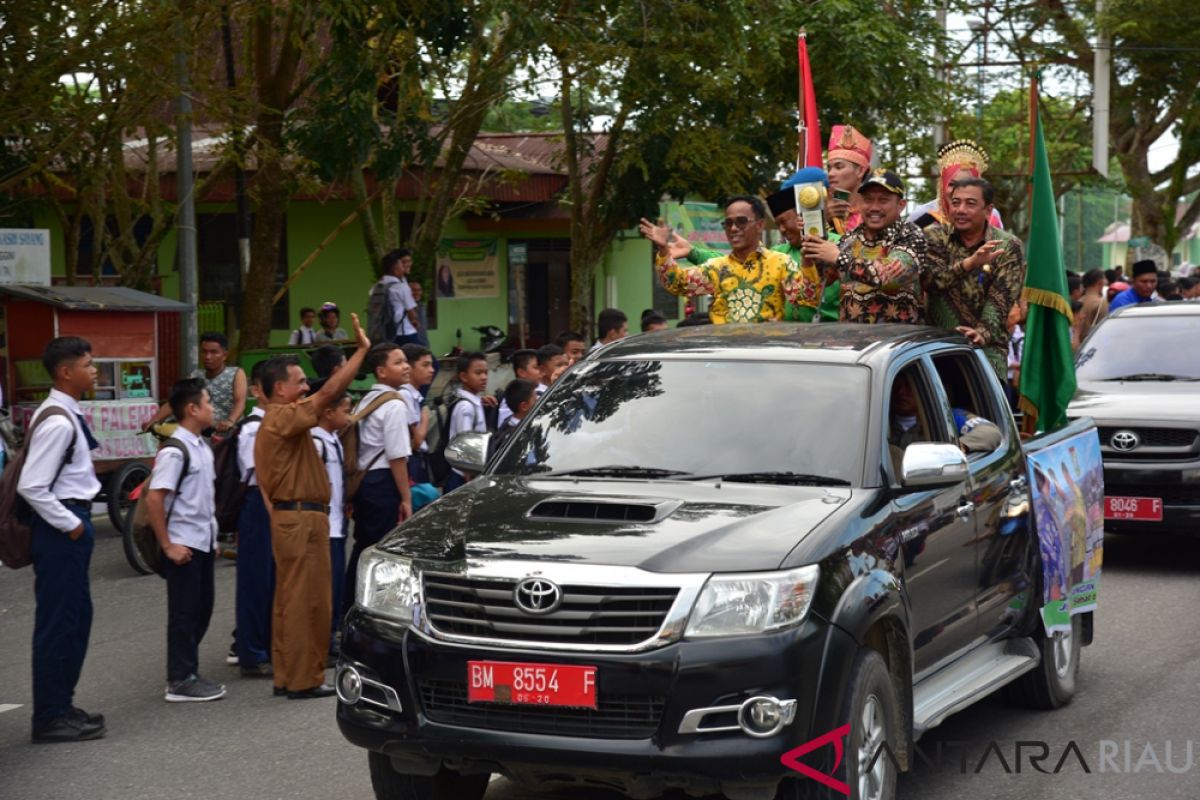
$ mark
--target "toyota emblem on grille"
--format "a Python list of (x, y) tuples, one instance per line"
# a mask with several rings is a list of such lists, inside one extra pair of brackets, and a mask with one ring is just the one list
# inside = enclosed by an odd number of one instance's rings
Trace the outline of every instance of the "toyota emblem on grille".
[(529, 614), (542, 615), (551, 613), (560, 606), (563, 598), (562, 590), (557, 584), (542, 578), (531, 577), (520, 581), (514, 589), (514, 601), (517, 607)]
[(1116, 450), (1125, 452), (1134, 450), (1141, 444), (1141, 440), (1137, 433), (1127, 430), (1123, 430), (1115, 433), (1110, 440), (1111, 446)]

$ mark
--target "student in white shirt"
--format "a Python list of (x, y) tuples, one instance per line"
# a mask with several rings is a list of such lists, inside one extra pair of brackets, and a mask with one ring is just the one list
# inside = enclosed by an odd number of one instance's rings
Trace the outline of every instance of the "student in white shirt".
[[(535, 385), (541, 382), (541, 374), (537, 362), (537, 351), (530, 349), (523, 349), (515, 352), (512, 356), (511, 361), (514, 372), (514, 379), (522, 379), (532, 381)], [(498, 431), (503, 430), (513, 413), (507, 403), (506, 399), (502, 399), (499, 406), (497, 425)]]
[[(407, 463), (411, 450), (407, 408), (398, 390), (410, 379), (410, 367), (400, 345), (393, 343), (378, 343), (369, 350), (364, 361), (364, 368), (375, 376), (376, 382), (355, 408), (355, 415), (360, 414), (384, 393), (393, 393), (395, 398), (385, 402), (358, 422), (358, 466), (365, 474), (353, 500), (355, 526), (353, 547), (347, 563), (346, 584), (354, 587), (357, 564), (362, 551), (375, 543), (413, 513)], [(348, 611), (353, 597), (347, 596), (338, 614)]]
[(257, 405), (238, 425), (237, 456), (240, 480), (248, 485), (238, 522), (238, 555), (236, 563), (235, 607), (236, 629), (234, 652), (242, 677), (274, 677), (271, 663), (271, 629), (275, 577), (269, 514), (257, 485), (254, 457), (255, 440), (263, 419), (267, 403), (262, 390), (261, 373), (265, 362), (259, 361), (251, 370), (251, 393)]
[(314, 444), (324, 463), (330, 483), (329, 526), (331, 565), (332, 605), (333, 610), (330, 649), (330, 655), (336, 655), (336, 634), (340, 630), (342, 618), (341, 610), (344, 604), (346, 522), (344, 484), (345, 474), (343, 446), (339, 434), (350, 424), (351, 400), (348, 394), (344, 394), (320, 413), (318, 426), (312, 429)]
[[(435, 373), (432, 353), (427, 346), (417, 344), (407, 344), (402, 347), (410, 367), (410, 380), (400, 388), (407, 409), (412, 453), (408, 462), (409, 474), (413, 484), (426, 484), (431, 482), (428, 459), (429, 449), (427, 439), (430, 421), (429, 410), (423, 406), (423, 390), (432, 383)], [(414, 496), (414, 511), (418, 509)]]
[(57, 337), (48, 343), (41, 358), (54, 387), (32, 417), (27, 459), (18, 480), (17, 491), (35, 513), (31, 526), (31, 558), (35, 576), (34, 591), (36, 604), (32, 654), (33, 700), (32, 737), (35, 742), (77, 741), (100, 738), (105, 734), (104, 716), (88, 714), (72, 704), (86, 654), (92, 619), (88, 568), (95, 543), (90, 507), (100, 488), (89, 452), (99, 446), (83, 419), (79, 399), (94, 388), (96, 373), (89, 342), (77, 337)]
[(419, 320), (416, 301), (408, 284), (407, 277), (412, 267), (412, 256), (410, 250), (402, 248), (388, 252), (382, 259), (382, 275), (381, 282), (388, 285), (389, 299), (393, 310), (396, 330), (395, 344), (420, 343), (420, 335)]
[(315, 344), (317, 333), (313, 325), (316, 319), (316, 310), (310, 307), (305, 307), (300, 310), (301, 326), (290, 333), (288, 345), (306, 347)]
[(606, 345), (624, 338), (628, 335), (628, 319), (626, 314), (619, 309), (611, 308), (605, 308), (598, 314), (597, 323), (597, 332), (598, 338), (588, 352), (592, 352)]
[(164, 555), (163, 571), (167, 588), (167, 686), (164, 697), (167, 702), (199, 702), (217, 700), (225, 695), (225, 686), (199, 676), (199, 646), (211, 619), (214, 602), (214, 551), (218, 533), (215, 515), (215, 473), (212, 449), (201, 437), (202, 431), (212, 425), (214, 410), (203, 380), (191, 377), (174, 384), (168, 401), (179, 426), (173, 438), (182, 443), (184, 449), (170, 445), (162, 447), (156, 457), (148, 488), (147, 507), (149, 519)]
[(537, 350), (537, 364), (539, 375), (536, 394), (540, 397), (568, 366), (567, 358), (561, 347), (554, 345), (545, 345)]
[(514, 413), (510, 416), (506, 424), (501, 425), (489, 441), (488, 451), (489, 457), (498, 452), (508, 440), (536, 403), (537, 397), (535, 392), (536, 384), (532, 381), (516, 377), (505, 389), (504, 398), (506, 403), (515, 409)]
[[(449, 443), (458, 435), (465, 432), (487, 432), (487, 427), (481, 395), (486, 391), (488, 378), (488, 364), (485, 354), (478, 352), (461, 355), (457, 362), (458, 378), (461, 385), (456, 391), (456, 396), (451, 409), (447, 437)], [(472, 476), (452, 468), (446, 479), (443, 489), (446, 494), (465, 484)]]

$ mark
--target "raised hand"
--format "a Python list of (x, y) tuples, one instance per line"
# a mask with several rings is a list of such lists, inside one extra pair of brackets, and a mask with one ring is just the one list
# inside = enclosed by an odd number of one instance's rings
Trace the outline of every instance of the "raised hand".
[(353, 334), (358, 348), (365, 350), (370, 348), (372, 344), (367, 334), (361, 327), (357, 314), (352, 312), (350, 316), (353, 329)]

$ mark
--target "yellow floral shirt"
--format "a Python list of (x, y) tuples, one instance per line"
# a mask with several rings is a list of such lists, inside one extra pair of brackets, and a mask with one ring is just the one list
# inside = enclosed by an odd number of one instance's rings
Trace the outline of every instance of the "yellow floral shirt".
[(667, 291), (678, 296), (692, 297), (710, 295), (715, 297), (708, 315), (714, 324), (748, 322), (782, 321), (788, 304), (816, 307), (819, 301), (820, 282), (802, 274), (800, 266), (787, 254), (767, 249), (761, 245), (743, 261), (731, 254), (714, 257), (695, 267), (681, 266), (668, 256), (659, 255), (656, 259), (659, 280)]

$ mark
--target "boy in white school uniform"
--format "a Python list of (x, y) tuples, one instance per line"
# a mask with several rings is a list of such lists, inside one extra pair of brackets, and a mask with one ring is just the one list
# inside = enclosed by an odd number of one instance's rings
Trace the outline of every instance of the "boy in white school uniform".
[(329, 524), (331, 567), (332, 605), (333, 609), (330, 648), (330, 655), (336, 655), (336, 635), (341, 626), (345, 584), (346, 505), (344, 488), (345, 482), (344, 449), (339, 434), (350, 424), (351, 400), (349, 394), (344, 394), (321, 412), (319, 425), (311, 430), (314, 443), (325, 467), (330, 483)]
[(99, 446), (83, 419), (79, 399), (94, 388), (97, 371), (92, 361), (90, 343), (78, 337), (56, 337), (45, 346), (42, 360), (54, 386), (31, 420), (27, 459), (19, 476), (17, 492), (32, 510), (30, 553), (35, 576), (34, 591), (36, 604), (32, 654), (33, 701), (32, 740), (41, 743), (89, 740), (105, 736), (104, 716), (86, 713), (72, 703), (86, 654), (92, 619), (89, 568), (94, 542), (90, 505), (100, 489), (89, 451)]
[(258, 487), (255, 473), (254, 448), (257, 434), (264, 418), (267, 403), (262, 391), (261, 371), (265, 362), (260, 361), (251, 369), (251, 393), (256, 403), (248, 417), (239, 423), (237, 459), (241, 481), (248, 484), (238, 522), (238, 557), (236, 563), (235, 605), (236, 633), (233, 655), (243, 677), (274, 677), (271, 662), (271, 630), (275, 577), (270, 528), (270, 517)]
[[(354, 587), (358, 560), (363, 550), (376, 543), (400, 522), (412, 515), (411, 486), (407, 463), (411, 450), (407, 408), (398, 390), (410, 379), (410, 368), (400, 344), (385, 342), (372, 346), (364, 361), (364, 369), (375, 376), (376, 382), (355, 408), (355, 414), (361, 414), (385, 397), (389, 397), (358, 422), (358, 466), (365, 474), (353, 500), (354, 512), (354, 544), (347, 562), (346, 585)], [(334, 612), (345, 615), (353, 601), (352, 592), (345, 596), (342, 608)]]
[[(451, 409), (447, 437), (449, 443), (458, 435), (467, 432), (487, 432), (482, 396), (487, 387), (488, 375), (488, 363), (485, 355), (479, 351), (459, 356), (457, 364), (458, 379), (460, 383)], [(443, 489), (446, 494), (463, 485), (472, 477), (456, 469), (452, 468), (446, 479)]]
[(163, 571), (167, 586), (167, 686), (164, 697), (167, 702), (200, 702), (221, 699), (226, 691), (224, 686), (199, 676), (199, 645), (210, 623), (214, 602), (214, 554), (218, 532), (215, 503), (215, 470), (212, 449), (200, 435), (213, 422), (214, 410), (202, 379), (193, 378), (180, 381), (173, 386), (168, 402), (179, 425), (173, 438), (183, 446), (165, 445), (157, 455), (148, 488), (147, 515), (164, 555)]

